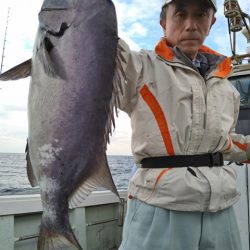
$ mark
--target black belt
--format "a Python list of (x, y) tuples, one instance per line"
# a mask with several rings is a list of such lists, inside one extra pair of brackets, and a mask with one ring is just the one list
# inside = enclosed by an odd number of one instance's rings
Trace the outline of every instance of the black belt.
[(181, 167), (199, 167), (203, 166), (216, 167), (223, 166), (224, 164), (223, 157), (222, 153), (218, 152), (214, 153), (209, 153), (198, 155), (186, 155), (170, 156), (160, 157), (144, 158), (141, 162), (141, 167), (144, 168), (163, 168), (174, 167), (172, 168)]

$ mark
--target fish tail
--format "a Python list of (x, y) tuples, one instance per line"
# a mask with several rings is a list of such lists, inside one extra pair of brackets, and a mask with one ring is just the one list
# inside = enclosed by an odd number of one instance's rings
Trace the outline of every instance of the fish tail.
[(62, 228), (56, 232), (49, 229), (52, 227), (45, 227), (42, 222), (38, 239), (37, 249), (40, 250), (83, 250), (79, 243), (78, 242), (72, 230), (69, 225), (68, 229)]

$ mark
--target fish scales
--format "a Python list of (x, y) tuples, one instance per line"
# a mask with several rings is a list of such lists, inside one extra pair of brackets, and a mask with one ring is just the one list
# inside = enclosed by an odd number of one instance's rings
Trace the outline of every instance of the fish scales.
[[(114, 73), (114, 58), (116, 54), (116, 47), (117, 39), (113, 12), (108, 14), (107, 11), (110, 7), (109, 1), (91, 1), (91, 5), (86, 1), (79, 1), (80, 5), (78, 7), (75, 15), (77, 20), (73, 21), (62, 37), (57, 38), (47, 34), (45, 39), (50, 39), (55, 46), (49, 55), (53, 63), (62, 62), (58, 66), (59, 70), (55, 77), (51, 77), (41, 70), (42, 66), (40, 51), (39, 47), (34, 49), (39, 52), (34, 54), (34, 64), (32, 68), (32, 75), (34, 75), (30, 88), (29, 101), (29, 121), (30, 129), (29, 140), (30, 144), (36, 145), (34, 152), (30, 151), (34, 150), (29, 146), (32, 163), (40, 160), (39, 148), (50, 143), (57, 151), (62, 148), (58, 159), (57, 164), (66, 163), (72, 166), (67, 169), (63, 169), (66, 177), (65, 171), (69, 171), (69, 174), (79, 170), (79, 164), (94, 163), (97, 154), (103, 152), (105, 125), (108, 117), (109, 105), (112, 93), (112, 77)], [(50, 15), (54, 16), (53, 11), (50, 11), (43, 16), (43, 12), (40, 13), (40, 21), (46, 20), (46, 27), (48, 24)], [(35, 45), (39, 46), (41, 39), (44, 39), (42, 33)], [(91, 13), (92, 18), (88, 18), (90, 10), (96, 14)], [(66, 74), (65, 79), (61, 79), (61, 75)], [(61, 17), (67, 15), (67, 13), (61, 13)], [(110, 19), (110, 21), (103, 22), (104, 19)], [(65, 71), (61, 74), (61, 68)], [(67, 153), (69, 151), (73, 152), (71, 154)], [(73, 172), (71, 168), (75, 168)], [(107, 23), (109, 27), (104, 24)]]
[[(40, 162), (37, 167), (32, 167), (40, 183), (44, 210), (42, 225), (38, 246), (42, 249), (48, 249), (48, 233), (53, 229), (55, 234), (60, 235), (62, 231), (67, 231), (59, 242), (54, 242), (52, 247), (56, 249), (73, 248), (72, 244), (79, 249), (79, 245), (76, 241), (69, 226), (68, 218), (64, 218), (68, 208), (67, 199), (89, 178), (93, 178), (93, 186), (98, 185), (98, 180), (95, 176), (98, 171), (103, 179), (102, 173), (108, 175), (108, 169), (100, 170), (107, 167), (104, 148), (105, 142), (105, 128), (108, 121), (109, 105), (112, 94), (112, 84), (114, 72), (117, 43), (117, 32), (114, 8), (110, 1), (75, 1), (73, 6), (68, 6), (64, 9), (56, 10), (57, 5), (61, 8), (61, 2), (55, 1), (50, 11), (50, 0), (43, 4), (49, 6), (40, 12), (40, 22), (43, 29), (38, 37), (36, 53), (34, 53), (34, 65), (32, 69), (32, 75), (37, 76), (33, 81), (30, 88), (28, 117), (30, 122), (29, 144), (31, 163)], [(46, 74), (46, 67), (49, 63), (45, 65), (45, 72), (40, 71), (47, 56), (51, 61), (52, 75)], [(109, 176), (109, 183), (99, 184), (114, 190), (113, 183)], [(43, 44), (50, 55), (43, 55), (39, 45)], [(49, 21), (56, 17), (60, 19), (53, 22), (57, 25), (51, 27)], [(91, 190), (87, 184), (85, 192), (81, 192), (83, 197)], [(63, 22), (65, 17), (70, 23)], [(56, 29), (61, 22), (60, 30)], [(61, 27), (65, 27), (62, 34)], [(38, 121), (33, 124), (33, 120)], [(60, 35), (56, 34), (56, 30)]]
[(105, 152), (109, 128), (112, 118), (112, 102), (118, 102), (112, 95), (114, 91), (113, 81), (116, 67), (117, 45), (118, 39), (115, 9), (111, 0), (45, 0), (39, 14), (39, 25), (31, 61), (29, 60), (8, 73), (0, 75), (0, 80), (16, 79), (28, 76), (31, 71), (31, 79), (28, 104), (28, 120), (29, 124), (27, 154), (27, 166), (28, 176), (32, 185), (38, 184), (40, 186), (43, 209), (43, 213), (38, 243), (38, 249), (82, 249), (71, 229), (68, 216), (68, 202), (71, 198), (73, 206), (78, 204), (94, 189), (99, 186), (109, 189), (118, 195), (109, 170)]

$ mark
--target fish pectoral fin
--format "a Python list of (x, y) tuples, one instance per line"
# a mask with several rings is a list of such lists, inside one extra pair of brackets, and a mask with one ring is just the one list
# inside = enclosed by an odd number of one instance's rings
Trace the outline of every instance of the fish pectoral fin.
[(5, 72), (1, 74), (0, 75), (0, 80), (3, 81), (14, 80), (18, 80), (24, 78), (25, 78), (31, 75), (31, 59), (28, 60), (16, 66)]
[(113, 180), (108, 164), (107, 158), (105, 152), (104, 154), (101, 158), (97, 160), (97, 164), (94, 166), (90, 166), (95, 170), (92, 173), (69, 198), (69, 206), (70, 208), (74, 208), (78, 206), (83, 200), (85, 200), (88, 195), (94, 190), (101, 187), (111, 191), (112, 192), (120, 199), (120, 197)]
[(50, 39), (48, 34), (48, 36), (44, 36), (38, 49), (38, 56), (42, 65), (44, 71), (49, 77), (62, 79), (66, 79), (66, 76), (64, 68), (61, 63), (60, 67), (57, 67), (57, 64), (61, 62), (61, 59), (59, 55), (57, 55), (55, 56), (56, 53), (54, 45)]
[(26, 167), (28, 179), (32, 187), (38, 186), (38, 183), (34, 174), (32, 166), (30, 159), (29, 152), (28, 142), (27, 141), (25, 153), (26, 153)]
[(52, 60), (51, 61), (50, 53), (54, 47), (54, 46), (50, 40), (46, 37), (44, 37), (44, 38), (39, 49), (38, 50), (38, 55), (42, 65), (44, 69), (44, 71), (48, 76), (52, 77), (57, 78), (56, 69), (55, 71), (55, 66)]

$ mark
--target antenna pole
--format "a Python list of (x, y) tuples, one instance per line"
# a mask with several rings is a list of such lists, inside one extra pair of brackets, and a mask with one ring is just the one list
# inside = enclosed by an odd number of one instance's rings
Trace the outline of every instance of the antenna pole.
[(8, 8), (7, 19), (6, 23), (5, 32), (3, 46), (2, 53), (1, 64), (0, 73), (2, 73), (3, 65), (4, 57), (5, 57), (4, 55), (6, 42), (7, 34), (9, 19), (10, 7)]

